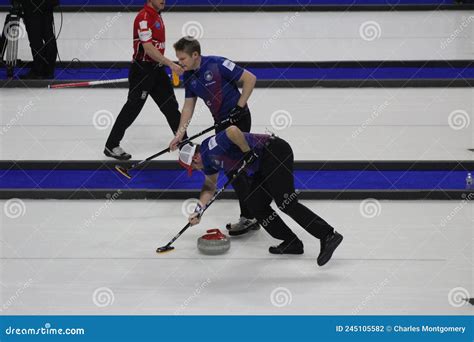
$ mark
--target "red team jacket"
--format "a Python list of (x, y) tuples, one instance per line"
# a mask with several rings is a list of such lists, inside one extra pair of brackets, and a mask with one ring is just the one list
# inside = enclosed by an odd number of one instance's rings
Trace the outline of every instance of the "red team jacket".
[(139, 61), (144, 61), (158, 63), (148, 56), (145, 52), (141, 44), (143, 43), (150, 42), (164, 55), (165, 49), (165, 26), (160, 14), (151, 7), (146, 4), (144, 7), (137, 15), (134, 22), (133, 38), (133, 46), (134, 50), (133, 59)]

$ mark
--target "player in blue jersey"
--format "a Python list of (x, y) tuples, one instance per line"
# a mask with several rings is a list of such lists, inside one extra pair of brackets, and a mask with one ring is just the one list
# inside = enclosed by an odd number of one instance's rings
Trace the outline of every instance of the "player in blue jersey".
[(251, 207), (258, 221), (273, 238), (283, 241), (278, 245), (270, 247), (269, 252), (273, 254), (303, 254), (304, 250), (302, 242), (283, 221), (270, 205), (274, 199), (278, 208), (294, 220), (309, 233), (320, 240), (321, 247), (317, 262), (319, 266), (326, 264), (331, 258), (334, 251), (343, 240), (343, 236), (337, 232), (324, 220), (298, 201), (297, 192), (295, 191), (293, 169), (294, 161), (292, 149), (285, 140), (270, 135), (245, 133), (235, 126), (231, 126), (224, 131), (204, 140), (201, 145), (185, 145), (180, 152), (179, 163), (191, 172), (195, 169), (204, 171), (205, 178), (196, 210), (189, 218), (189, 222), (193, 225), (200, 223), (200, 214), (204, 205), (210, 200), (215, 193), (219, 170), (223, 170), (228, 174), (235, 173), (244, 162), (246, 172), (250, 180), (250, 190), (247, 203)]
[[(228, 125), (217, 128), (216, 133), (227, 128), (230, 124), (234, 124), (244, 132), (249, 132), (251, 127), (251, 116), (247, 102), (255, 86), (256, 78), (253, 74), (224, 57), (214, 56), (202, 56), (199, 42), (191, 37), (184, 37), (174, 44), (177, 58), (185, 71), (183, 75), (183, 81), (185, 89), (185, 100), (181, 115), (180, 125), (176, 135), (170, 144), (170, 149), (175, 150), (182, 139), (193, 115), (197, 99), (201, 98), (208, 107), (213, 117), (215, 124), (227, 119), (231, 119)], [(238, 197), (241, 211), (238, 223), (227, 225), (230, 235), (241, 235), (252, 229), (258, 229), (259, 227), (254, 215), (245, 203), (245, 199), (248, 194), (248, 180), (243, 176), (238, 178), (232, 183)], [(242, 82), (242, 93), (237, 86), (237, 82)]]

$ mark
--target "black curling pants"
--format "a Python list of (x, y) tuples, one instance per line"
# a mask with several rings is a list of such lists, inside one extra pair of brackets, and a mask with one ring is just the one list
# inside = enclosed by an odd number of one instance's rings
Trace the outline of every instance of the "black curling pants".
[(259, 169), (253, 178), (249, 197), (246, 203), (250, 206), (260, 224), (270, 235), (276, 239), (287, 241), (292, 241), (298, 239), (297, 237), (274, 210), (270, 206), (273, 199), (276, 203), (278, 208), (294, 220), (310, 234), (319, 239), (326, 237), (326, 235), (333, 232), (333, 228), (323, 219), (298, 201), (297, 194), (294, 187), (294, 178), (293, 171), (294, 159), (293, 152), (289, 144), (285, 141), (279, 138), (273, 138), (270, 143), (266, 146), (261, 156)]
[[(134, 61), (132, 64), (129, 73), (129, 89), (127, 101), (123, 107), (116, 120), (106, 143), (106, 147), (110, 149), (119, 146), (127, 128), (131, 126), (141, 111), (149, 94), (164, 115), (174, 135), (178, 129), (181, 116), (178, 105), (170, 79), (166, 72), (165, 67), (155, 63)], [(185, 134), (184, 139), (188, 138)]]

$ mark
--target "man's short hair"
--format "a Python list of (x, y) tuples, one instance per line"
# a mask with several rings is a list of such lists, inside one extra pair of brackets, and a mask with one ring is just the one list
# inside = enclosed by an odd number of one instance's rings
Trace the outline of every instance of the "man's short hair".
[(201, 49), (200, 44), (198, 40), (191, 36), (185, 36), (177, 41), (173, 46), (176, 51), (181, 51), (186, 53), (187, 54), (191, 55), (195, 52), (197, 52), (200, 56), (201, 54)]

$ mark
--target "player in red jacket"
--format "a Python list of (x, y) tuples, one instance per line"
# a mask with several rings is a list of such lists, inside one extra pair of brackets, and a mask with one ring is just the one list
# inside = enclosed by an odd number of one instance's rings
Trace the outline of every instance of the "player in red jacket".
[(148, 0), (144, 7), (136, 16), (133, 28), (133, 61), (129, 73), (129, 88), (128, 99), (117, 118), (106, 143), (104, 155), (121, 160), (127, 160), (132, 157), (120, 147), (120, 143), (124, 136), (126, 130), (134, 121), (142, 109), (149, 94), (165, 116), (172, 131), (176, 135), (179, 125), (181, 116), (178, 105), (170, 79), (165, 70), (166, 65), (179, 76), (184, 72), (182, 68), (164, 56), (165, 50), (165, 26), (161, 13), (165, 5), (165, 0)]

